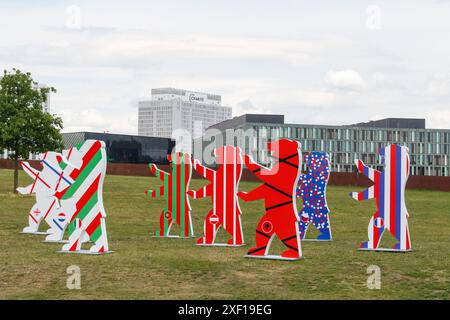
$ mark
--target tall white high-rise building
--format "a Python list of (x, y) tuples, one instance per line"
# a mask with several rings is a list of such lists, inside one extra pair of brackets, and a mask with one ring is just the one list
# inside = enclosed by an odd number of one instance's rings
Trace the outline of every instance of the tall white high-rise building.
[(151, 99), (147, 101), (143, 101), (139, 102), (138, 128), (138, 134), (144, 136), (151, 136), (158, 137), (173, 138), (177, 140), (177, 150), (181, 150), (187, 152), (192, 152), (192, 140), (201, 137), (206, 129), (210, 126), (228, 119), (232, 118), (232, 107), (221, 106), (221, 96), (213, 94), (170, 88), (158, 88), (151, 90)]

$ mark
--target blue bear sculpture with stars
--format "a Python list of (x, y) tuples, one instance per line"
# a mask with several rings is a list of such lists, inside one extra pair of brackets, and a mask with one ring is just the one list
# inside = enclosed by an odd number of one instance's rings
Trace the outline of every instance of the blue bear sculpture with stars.
[(300, 221), (299, 224), (299, 231), (301, 240), (304, 240), (309, 225), (313, 223), (320, 233), (316, 239), (320, 241), (332, 241), (329, 217), (329, 209), (327, 205), (326, 194), (326, 190), (330, 175), (330, 161), (328, 153), (324, 152), (311, 152), (305, 156), (305, 162), (308, 168), (308, 173), (300, 175), (299, 184), (296, 193), (297, 197), (301, 197), (303, 201), (303, 207), (299, 214)]

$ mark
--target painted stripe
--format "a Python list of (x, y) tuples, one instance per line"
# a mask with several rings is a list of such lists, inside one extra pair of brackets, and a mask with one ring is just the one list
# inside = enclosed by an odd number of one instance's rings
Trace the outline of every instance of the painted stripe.
[(92, 197), (97, 191), (101, 175), (100, 173), (97, 177), (82, 196), (80, 198), (76, 204), (77, 211), (75, 212), (70, 221), (71, 223), (76, 218), (80, 211)]
[[(213, 174), (212, 185), (213, 191), (212, 195), (213, 199), (213, 213), (216, 214), (216, 201), (217, 197), (216, 182), (217, 182), (216, 175), (216, 171), (214, 171)], [(206, 186), (205, 189), (205, 196), (206, 194)]]
[(223, 168), (222, 187), (222, 195), (223, 199), (222, 204), (222, 208), (221, 208), (223, 228), (226, 229), (227, 223), (227, 184), (227, 180), (228, 160), (227, 147), (223, 147), (223, 157), (224, 163), (222, 164)]
[(164, 235), (167, 235), (168, 229), (168, 218), (166, 215), (168, 212), (171, 205), (169, 201), (168, 202), (169, 196), (169, 187), (170, 185), (169, 176), (168, 174), (164, 174), (164, 194), (165, 204), (163, 221)]
[[(181, 189), (180, 185), (181, 177), (181, 173), (182, 167), (181, 162), (181, 158), (179, 153), (177, 153), (176, 156), (177, 161), (176, 163), (176, 167), (177, 173), (175, 177), (175, 185), (176, 193), (173, 195), (176, 199), (176, 212), (174, 213), (176, 216), (176, 223), (181, 226), (181, 214), (180, 209), (181, 211), (181, 205), (180, 201), (181, 197)], [(175, 221), (175, 216), (174, 219)], [(184, 225), (184, 220), (183, 223)]]
[(409, 229), (407, 226), (406, 230), (405, 235), (406, 233), (406, 250), (409, 250), (411, 247), (409, 235)]
[(98, 192), (95, 192), (92, 196), (87, 202), (81, 209), (77, 214), (77, 218), (81, 220), (82, 221), (86, 218), (91, 210), (93, 210), (94, 207), (97, 207), (98, 201)]
[(237, 177), (238, 154), (238, 148), (236, 147), (234, 148), (233, 149), (233, 179), (232, 192), (233, 212), (232, 218), (233, 228), (233, 235), (232, 233), (233, 240), (233, 244), (237, 243), (236, 235), (237, 213), (236, 207), (237, 195), (236, 187), (237, 189), (237, 184), (239, 180)]
[[(88, 226), (85, 231), (87, 232), (90, 237), (97, 228), (100, 224), (101, 217), (101, 213), (99, 211), (98, 213), (93, 220)], [(94, 239), (93, 241), (95, 241)]]
[(362, 161), (360, 160), (359, 159), (357, 163), (358, 169), (359, 172), (363, 172), (364, 168), (362, 164)]
[(69, 248), (69, 251), (75, 251), (77, 250), (78, 240), (76, 240), (73, 245)]
[(47, 161), (43, 160), (42, 162), (47, 166), (55, 173), (66, 182), (70, 185), (72, 184), (68, 179), (63, 176), (63, 171), (59, 172), (48, 163)]
[[(376, 226), (375, 225), (373, 229), (374, 231), (374, 246), (377, 248), (379, 246), (380, 242), (380, 237), (382, 234), (382, 230), (384, 229), (379, 228)], [(376, 219), (379, 217), (379, 213), (376, 213), (375, 215), (375, 219)], [(373, 221), (375, 222), (377, 220)]]
[[(383, 198), (384, 206), (384, 210), (382, 218), (384, 219), (384, 224), (385, 228), (389, 229), (390, 227), (390, 191), (391, 187), (390, 180), (390, 173), (391, 169), (389, 163), (385, 163), (385, 170), (383, 173), (383, 180), (381, 185), (384, 186), (384, 194)], [(386, 147), (385, 152), (385, 160), (390, 158), (390, 149)]]
[(57, 156), (58, 163), (59, 167), (63, 170), (66, 169), (67, 165), (68, 164), (64, 162), (62, 158), (63, 157)]
[(389, 197), (390, 205), (390, 230), (394, 231), (396, 228), (396, 200), (395, 202), (396, 196), (396, 171), (398, 171), (396, 167), (396, 158), (397, 158), (395, 150), (393, 147), (395, 145), (391, 145), (390, 150), (391, 161), (390, 165), (391, 169), (389, 180), (390, 180), (390, 193)]
[(33, 192), (39, 177), (39, 172), (36, 176), (36, 178), (34, 179), (32, 187), (30, 191), (30, 194), (34, 193)]
[(39, 223), (38, 222), (34, 217), (31, 212), (29, 215), (35, 223)]
[(77, 202), (83, 195), (90, 186), (95, 180), (99, 175), (100, 176), (99, 189), (100, 192), (101, 187), (100, 183), (103, 183), (103, 178), (101, 177), (105, 174), (103, 170), (102, 165), (98, 165), (93, 169), (91, 173), (87, 176), (85, 181), (78, 190), (74, 193), (73, 198), (77, 200), (74, 201)]
[(401, 215), (402, 208), (401, 207), (402, 200), (401, 195), (401, 191), (402, 185), (401, 187), (402, 179), (401, 181), (402, 171), (402, 156), (401, 147), (394, 145), (394, 148), (396, 156), (396, 188), (395, 197), (394, 202), (395, 200), (395, 222), (396, 220), (395, 229), (395, 234), (398, 239), (401, 239), (400, 231), (402, 226), (401, 224), (402, 220)]
[(374, 174), (374, 180), (373, 178), (374, 184), (374, 189), (373, 194), (374, 192), (374, 198), (376, 198), (378, 202), (380, 198), (380, 184), (379, 186), (380, 180), (380, 173), (377, 171), (375, 171)]
[(56, 185), (54, 190), (57, 191), (60, 185), (62, 179), (63, 173), (62, 171), (59, 177)]
[(98, 240), (102, 235), (102, 232), (101, 221), (100, 219), (98, 227), (94, 230), (90, 237), (92, 242), (97, 242)]
[(188, 181), (186, 178), (186, 162), (190, 160), (186, 159), (187, 155), (183, 153), (180, 158), (181, 162), (180, 175), (179, 185), (180, 211), (178, 215), (181, 223), (180, 227), (185, 236), (188, 237), (190, 236), (189, 228), (188, 213), (185, 212), (186, 208), (186, 182)]
[(22, 161), (22, 166), (26, 168), (34, 177), (35, 175), (35, 178), (42, 182), (47, 188), (50, 188), (50, 185), (41, 178), (39, 177), (39, 173), (36, 174), (32, 169), (23, 162)]
[(55, 219), (52, 219), (52, 220), (57, 227), (62, 231), (63, 231), (63, 229), (58, 223)]
[(44, 216), (44, 221), (52, 209), (54, 205), (56, 202), (56, 200), (53, 200), (53, 201), (49, 208)]
[[(97, 140), (89, 149), (83, 157), (82, 160), (82, 165), (80, 169), (76, 170), (73, 171), (70, 176), (73, 180), (76, 180), (80, 173), (84, 171), (85, 167), (86, 168), (93, 158), (101, 148), (101, 143)], [(84, 144), (85, 143), (83, 143), (76, 146), (77, 149), (80, 150)]]
[(94, 155), (89, 163), (84, 166), (84, 162), (83, 164), (84, 168), (82, 170), (78, 175), (78, 176), (73, 184), (68, 188), (62, 192), (62, 199), (67, 199), (73, 197), (74, 193), (82, 186), (86, 179), (89, 175), (100, 162), (102, 158), (101, 150), (97, 150), (99, 151)]
[(362, 195), (360, 200), (364, 200), (369, 199), (369, 189), (370, 188), (366, 189), (362, 192)]
[(407, 213), (405, 201), (405, 192), (406, 184), (408, 177), (409, 161), (407, 152), (402, 152), (401, 171), (401, 190), (400, 188), (401, 195), (401, 214), (400, 223), (401, 225), (399, 239), (400, 237), (401, 249), (406, 249), (407, 245), (408, 247), (407, 240)]
[[(186, 194), (186, 201), (188, 206), (189, 212), (189, 220), (190, 236), (194, 236), (193, 226), (192, 219), (190, 202), (189, 198)], [(189, 166), (188, 167), (188, 178), (187, 176), (188, 181), (190, 182), (192, 175), (193, 168), (192, 167), (192, 161), (191, 156), (188, 155)], [(189, 188), (189, 183), (188, 184), (188, 190)], [(186, 192), (188, 191), (187, 189)]]
[(70, 158), (72, 154), (73, 148), (72, 146), (69, 150), (69, 152), (67, 158), (67, 159), (71, 159)]

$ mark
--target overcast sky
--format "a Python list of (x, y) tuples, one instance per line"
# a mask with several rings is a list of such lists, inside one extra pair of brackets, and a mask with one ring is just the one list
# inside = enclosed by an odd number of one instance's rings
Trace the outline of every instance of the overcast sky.
[(16, 68), (31, 72), (35, 80), (54, 87), (59, 91), (51, 97), (51, 110), (63, 118), (66, 132), (88, 130), (137, 134), (137, 101), (149, 98), (151, 87), (174, 87), (221, 94), (224, 105), (233, 106), (233, 116), (245, 113), (284, 113), (287, 122), (313, 124), (346, 124), (388, 117), (426, 117), (428, 127), (450, 128), (450, 1), (438, 0), (376, 1), (223, 0), (161, 1), (144, 0), (114, 1), (70, 1), (34, 0), (0, 1), (0, 69)]

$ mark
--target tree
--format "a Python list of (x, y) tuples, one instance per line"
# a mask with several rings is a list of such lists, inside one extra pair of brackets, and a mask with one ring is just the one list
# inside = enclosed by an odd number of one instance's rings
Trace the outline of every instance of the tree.
[(61, 118), (50, 114), (44, 111), (43, 107), (47, 99), (50, 92), (57, 92), (53, 87), (38, 87), (38, 84), (32, 78), (30, 73), (24, 73), (17, 69), (13, 69), (9, 72), (5, 70), (3, 75), (0, 79), (0, 150), (8, 150), (10, 153), (8, 157), (14, 161), (14, 190), (15, 194), (18, 186), (18, 178), (19, 160), (28, 158), (30, 153), (37, 153), (44, 152), (48, 150), (61, 150), (63, 147), (63, 142), (60, 130), (63, 127)]

